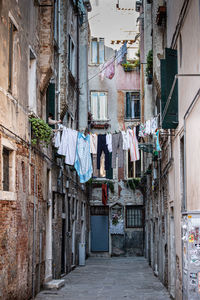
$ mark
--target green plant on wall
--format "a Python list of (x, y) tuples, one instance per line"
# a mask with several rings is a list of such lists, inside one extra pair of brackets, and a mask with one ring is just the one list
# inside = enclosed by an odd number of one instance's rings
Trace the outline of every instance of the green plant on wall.
[(135, 178), (127, 180), (127, 187), (128, 187), (134, 191), (137, 187), (138, 189), (139, 183), (140, 185), (141, 178)]
[(146, 76), (152, 75), (153, 73), (153, 50), (151, 50), (148, 52), (147, 59), (147, 63), (146, 72)]
[(52, 134), (52, 130), (44, 120), (36, 118), (32, 118), (30, 119), (32, 131), (32, 139), (31, 141), (33, 145), (36, 145), (38, 141), (42, 146), (44, 146), (48, 147), (49, 143), (50, 145)]

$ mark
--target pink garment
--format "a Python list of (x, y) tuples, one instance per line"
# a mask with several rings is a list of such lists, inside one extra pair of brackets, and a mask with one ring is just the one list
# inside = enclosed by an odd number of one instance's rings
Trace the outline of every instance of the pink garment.
[(100, 76), (101, 80), (104, 80), (105, 77), (109, 79), (112, 79), (114, 77), (115, 73), (115, 61), (113, 57), (112, 59), (108, 61), (102, 65), (100, 67)]
[(136, 135), (136, 128), (132, 129), (134, 130), (128, 129), (127, 132), (129, 140), (130, 153), (130, 157), (132, 162), (135, 161), (139, 160), (140, 159), (140, 155), (139, 151), (138, 142)]

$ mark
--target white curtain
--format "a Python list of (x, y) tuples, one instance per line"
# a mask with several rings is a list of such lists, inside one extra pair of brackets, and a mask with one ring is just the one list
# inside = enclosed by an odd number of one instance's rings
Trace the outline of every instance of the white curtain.
[(91, 112), (94, 120), (98, 120), (98, 93), (96, 92), (92, 92), (91, 95)]
[(105, 93), (99, 93), (99, 119), (102, 120), (106, 120), (107, 118), (107, 94)]

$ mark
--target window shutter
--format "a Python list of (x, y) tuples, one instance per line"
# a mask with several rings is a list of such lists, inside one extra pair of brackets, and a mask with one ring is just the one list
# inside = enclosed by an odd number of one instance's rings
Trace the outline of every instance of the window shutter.
[(126, 118), (131, 118), (131, 108), (130, 97), (130, 93), (128, 92), (126, 92)]
[(170, 93), (175, 76), (178, 72), (177, 59), (177, 50), (166, 48), (165, 51), (165, 60), (161, 60), (161, 89), (162, 111), (162, 128), (165, 129), (174, 129), (177, 127), (178, 123), (178, 82), (176, 82), (175, 86), (170, 102), (166, 111), (165, 115), (163, 115), (168, 97)]
[(55, 85), (54, 83), (50, 83), (47, 90), (46, 97), (46, 117), (48, 122), (48, 117), (49, 113), (52, 113), (54, 118), (55, 118)]

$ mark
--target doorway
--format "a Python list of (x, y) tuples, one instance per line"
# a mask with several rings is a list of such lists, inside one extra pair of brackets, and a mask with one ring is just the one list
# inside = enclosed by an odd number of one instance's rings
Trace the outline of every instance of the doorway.
[(94, 252), (108, 252), (109, 250), (109, 207), (107, 206), (95, 206), (91, 207), (91, 251)]

